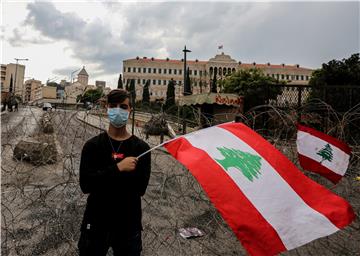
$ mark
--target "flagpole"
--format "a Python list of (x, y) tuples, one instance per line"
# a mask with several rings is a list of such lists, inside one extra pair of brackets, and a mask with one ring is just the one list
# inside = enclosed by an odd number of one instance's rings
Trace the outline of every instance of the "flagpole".
[[(153, 147), (139, 155), (137, 158), (138, 159), (144, 155), (164, 145), (165, 144), (166, 144), (172, 141), (181, 138), (179, 137), (184, 137), (185, 135), (180, 135), (182, 136), (178, 136), (164, 142), (158, 145)], [(209, 127), (201, 129), (202, 130), (209, 129), (215, 126), (210, 126), (212, 127)], [(197, 132), (198, 131), (193, 131), (193, 132), (186, 134), (187, 135)], [(222, 123), (224, 124), (229, 123), (233, 123), (234, 121), (229, 121), (231, 122)], [(238, 121), (235, 121), (236, 122), (241, 122), (239, 118)]]
[(138, 159), (148, 153), (162, 146), (167, 143), (168, 143), (172, 141), (179, 138), (180, 137), (176, 137), (174, 138), (173, 138), (162, 143), (156, 146), (155, 146), (144, 152), (138, 156), (137, 155), (137, 159)]

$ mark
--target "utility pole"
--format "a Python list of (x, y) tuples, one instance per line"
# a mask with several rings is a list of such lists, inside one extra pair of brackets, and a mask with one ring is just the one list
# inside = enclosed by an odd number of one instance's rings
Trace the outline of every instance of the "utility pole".
[(15, 96), (16, 89), (15, 91), (16, 86), (17, 74), (18, 61), (26, 61), (30, 60), (26, 58), (26, 59), (13, 58), (16, 60), (15, 72), (14, 87), (13, 85), (14, 94)]

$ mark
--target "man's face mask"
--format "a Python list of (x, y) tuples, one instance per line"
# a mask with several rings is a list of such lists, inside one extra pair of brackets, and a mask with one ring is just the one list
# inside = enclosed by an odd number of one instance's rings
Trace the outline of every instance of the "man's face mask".
[(118, 107), (114, 108), (108, 108), (107, 112), (110, 122), (114, 127), (119, 128), (124, 126), (127, 122), (129, 116), (129, 112), (126, 110), (122, 108)]

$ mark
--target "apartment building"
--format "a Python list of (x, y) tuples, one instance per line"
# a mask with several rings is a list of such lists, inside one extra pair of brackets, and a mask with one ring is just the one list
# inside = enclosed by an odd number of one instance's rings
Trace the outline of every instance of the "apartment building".
[(24, 92), (23, 100), (26, 104), (26, 102), (31, 102), (35, 100), (36, 99), (35, 95), (37, 91), (42, 85), (40, 80), (30, 79), (31, 80), (26, 80), (24, 84), (25, 89)]
[(1, 64), (1, 91), (6, 92), (12, 92), (19, 96), (24, 97), (24, 82), (25, 66), (20, 64), (8, 63), (10, 64)]

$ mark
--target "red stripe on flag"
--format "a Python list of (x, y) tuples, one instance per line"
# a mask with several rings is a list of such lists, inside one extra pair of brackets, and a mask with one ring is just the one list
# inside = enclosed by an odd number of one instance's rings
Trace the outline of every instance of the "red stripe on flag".
[(238, 238), (249, 253), (253, 255), (273, 255), (286, 250), (286, 249), (280, 238), (272, 226), (267, 222), (226, 173), (207, 153), (200, 149), (194, 147), (184, 138), (182, 137), (164, 145), (168, 152), (172, 155), (186, 167), (198, 181), (209, 197), (212, 202)]
[(298, 155), (300, 164), (304, 170), (311, 170), (311, 172), (314, 172), (319, 174), (325, 177), (331, 181), (335, 184), (344, 176), (342, 176), (336, 173), (322, 165), (318, 162), (306, 156), (299, 154)]
[(352, 150), (351, 149), (347, 144), (333, 137), (321, 132), (309, 127), (308, 127), (298, 124), (297, 126), (298, 130), (308, 133), (325, 141), (335, 146), (340, 149), (347, 154), (350, 155)]
[(290, 160), (267, 141), (258, 134), (242, 123), (229, 123), (218, 126), (229, 131), (242, 140), (259, 153), (281, 176), (305, 202), (307, 204), (314, 209), (328, 218), (333, 224), (339, 228), (342, 228), (351, 223), (355, 216), (354, 212), (348, 202), (328, 190), (304, 175)]

